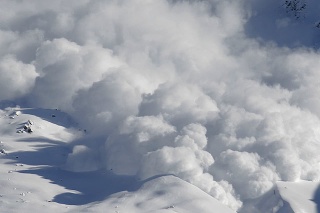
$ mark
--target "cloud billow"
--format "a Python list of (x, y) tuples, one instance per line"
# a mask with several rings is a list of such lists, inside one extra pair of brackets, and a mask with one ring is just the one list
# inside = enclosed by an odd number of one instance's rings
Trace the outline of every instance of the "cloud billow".
[[(118, 174), (134, 175), (141, 179), (163, 174), (173, 174), (195, 185), (235, 209), (239, 209), (245, 200), (256, 198), (271, 189), (276, 180), (296, 181), (301, 179), (318, 181), (320, 177), (319, 156), (316, 151), (320, 149), (320, 119), (319, 82), (319, 52), (309, 47), (310, 41), (294, 47), (276, 44), (286, 35), (281, 35), (272, 41), (254, 37), (250, 27), (255, 26), (253, 12), (259, 11), (259, 4), (252, 4), (248, 1), (223, 0), (205, 1), (136, 1), (58, 1), (52, 2), (44, 1), (1, 1), (0, 9), (9, 8), (1, 13), (0, 30), (0, 57), (0, 99), (25, 100), (33, 107), (58, 108), (69, 113), (88, 130), (88, 135), (106, 138), (102, 149), (89, 140), (75, 147), (67, 162), (68, 169), (77, 171), (94, 170), (102, 166)], [(307, 34), (313, 35), (314, 31), (311, 27)], [(94, 153), (100, 153), (101, 157), (97, 158)], [(268, 16), (264, 21), (272, 19)]]

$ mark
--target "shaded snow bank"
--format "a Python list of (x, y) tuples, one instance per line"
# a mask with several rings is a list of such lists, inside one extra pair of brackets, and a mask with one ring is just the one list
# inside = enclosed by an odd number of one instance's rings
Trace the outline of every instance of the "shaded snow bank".
[(303, 212), (315, 213), (319, 212), (320, 208), (320, 201), (319, 196), (320, 198), (319, 190), (320, 186), (319, 182), (314, 182), (300, 181), (295, 183), (285, 182), (279, 182), (277, 183), (277, 187), (279, 191), (280, 196), (284, 199), (284, 201), (288, 203), (294, 212), (305, 211)]
[(81, 212), (85, 212), (89, 211), (94, 212), (102, 212), (106, 210), (114, 209), (114, 211), (123, 212), (141, 213), (148, 212), (166, 212), (170, 211), (175, 212), (182, 212), (189, 213), (198, 212), (209, 213), (213, 211), (216, 211), (220, 213), (234, 213), (236, 212), (227, 207), (194, 186), (174, 176), (163, 176), (159, 177), (154, 177), (143, 183), (142, 184), (137, 191), (129, 192), (121, 192), (111, 195), (108, 200), (101, 202), (97, 202), (93, 205), (89, 205), (84, 209), (80, 207), (75, 211)]
[(83, 1), (28, 2), (1, 1), (0, 42), (0, 70), (3, 89), (0, 93), (0, 99), (19, 99), (37, 107), (59, 108), (73, 115), (87, 130), (90, 135), (107, 138), (104, 146), (84, 143), (75, 147), (67, 162), (67, 168), (80, 171), (99, 168), (101, 164), (119, 174), (136, 175), (142, 179), (161, 174), (173, 174), (192, 183), (234, 209), (239, 209), (243, 200), (257, 198), (271, 189), (277, 180), (320, 180), (320, 157), (317, 153), (320, 148), (320, 100), (318, 96), (319, 88), (319, 51), (302, 47), (293, 49), (282, 48), (270, 43), (264, 45), (247, 37), (246, 24), (250, 24), (250, 13), (254, 8), (249, 9), (247, 1), (134, 1)]
[(246, 207), (242, 208), (240, 212), (246, 212), (267, 213), (272, 212), (283, 213), (306, 212), (311, 213), (315, 213), (319, 212), (320, 208), (319, 189), (319, 182), (304, 181), (292, 182), (287, 182), (279, 181), (270, 191), (259, 198), (248, 201)]

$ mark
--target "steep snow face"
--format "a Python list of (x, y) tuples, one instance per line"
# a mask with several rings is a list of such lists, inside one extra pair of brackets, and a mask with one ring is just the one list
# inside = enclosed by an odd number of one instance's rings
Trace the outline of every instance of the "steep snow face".
[[(284, 201), (288, 203), (293, 211), (294, 212), (302, 212), (315, 213), (319, 212), (320, 208), (320, 186), (319, 182), (300, 181), (300, 182), (293, 183), (289, 182), (279, 182), (277, 183), (277, 187), (279, 191), (280, 196), (282, 197)], [(280, 209), (279, 211), (284, 212), (284, 211)]]
[[(68, 113), (87, 130), (86, 138), (78, 140), (67, 160), (66, 169), (76, 171), (91, 171), (104, 167), (119, 175), (131, 175), (144, 180), (155, 175), (172, 174), (193, 184), (234, 209), (239, 209), (244, 201), (257, 198), (272, 189), (276, 181), (320, 180), (320, 129), (319, 70), (320, 66), (318, 49), (309, 47), (318, 31), (305, 25), (303, 30), (310, 36), (301, 40), (292, 39), (289, 43), (296, 43), (295, 48), (285, 47), (287, 43), (281, 41), (287, 38), (288, 34), (266, 34), (259, 37), (256, 18), (280, 27), (294, 29), (295, 21), (284, 19), (280, 11), (277, 17), (272, 13), (261, 14), (265, 4), (270, 10), (272, 1), (258, 1), (254, 3), (245, 0), (169, 1), (162, 0), (152, 1), (59, 1), (5, 1), (0, 2), (0, 67), (1, 81), (0, 100), (11, 99), (21, 103), (39, 107), (57, 108)], [(318, 10), (311, 9), (310, 13), (314, 18)], [(269, 42), (270, 37), (280, 45)], [(320, 4), (310, 1), (316, 8)]]
[(70, 207), (51, 202), (56, 195), (66, 192), (76, 192), (71, 189), (55, 183), (67, 180), (66, 176), (62, 173), (60, 167), (65, 164), (66, 158), (69, 151), (67, 144), (80, 135), (77, 130), (70, 127), (72, 123), (69, 117), (64, 113), (54, 110), (31, 109), (31, 108), (24, 109), (17, 107), (10, 107), (0, 111), (0, 130), (1, 134), (0, 139), (0, 148), (3, 152), (0, 153), (0, 182), (1, 186), (0, 199), (1, 212), (23, 212), (27, 211), (38, 212), (45, 207), (47, 212), (64, 212)]

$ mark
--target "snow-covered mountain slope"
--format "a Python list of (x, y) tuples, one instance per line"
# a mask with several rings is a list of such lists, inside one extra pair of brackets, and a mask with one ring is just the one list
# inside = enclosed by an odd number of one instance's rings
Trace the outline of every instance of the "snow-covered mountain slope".
[(118, 212), (134, 212), (138, 213), (147, 212), (170, 212), (193, 213), (197, 212), (208, 213), (220, 212), (227, 213), (234, 213), (234, 211), (223, 205), (215, 199), (213, 198), (196, 187), (176, 177), (170, 175), (168, 176), (155, 177), (144, 182), (139, 186), (137, 190), (129, 192), (121, 192), (114, 194), (104, 201), (99, 203), (95, 203), (88, 208), (81, 209), (82, 211), (97, 212), (103, 212), (103, 210), (112, 207)]
[[(85, 133), (78, 129), (68, 116), (58, 110), (30, 109), (23, 109), (17, 108), (7, 108), (0, 112), (1, 151), (0, 158), (0, 212), (55, 212), (125, 212), (129, 213), (154, 212), (202, 212), (232, 213), (234, 211), (225, 206), (215, 199), (196, 187), (176, 177), (170, 175), (151, 178), (140, 182), (133, 177), (114, 175), (107, 171), (82, 172), (80, 173), (63, 170), (68, 155), (71, 151), (71, 141)], [(28, 129), (32, 130), (28, 134)]]
[[(278, 182), (277, 187), (280, 195), (284, 202), (285, 203), (289, 204), (290, 208), (293, 212), (300, 213), (316, 213), (320, 212), (320, 182), (300, 181), (298, 182)], [(278, 211), (281, 212), (289, 212), (287, 211)], [(281, 210), (282, 208), (278, 209)]]
[(240, 213), (286, 213), (320, 213), (320, 182), (305, 181), (289, 182), (282, 181), (278, 181), (273, 188), (273, 189), (266, 193), (262, 196), (256, 199), (246, 201), (246, 205), (241, 209)]
[(272, 190), (253, 202), (251, 208), (246, 209), (242, 212), (246, 212), (277, 213), (320, 213), (320, 183), (318, 182), (305, 181), (289, 182), (279, 181)]
[[(1, 189), (0, 200), (1, 212), (27, 212), (25, 211), (39, 212), (41, 208), (46, 208), (52, 212), (61, 209), (61, 205), (50, 202), (55, 195), (68, 191), (64, 186), (58, 184), (54, 184), (53, 181), (47, 178), (50, 172), (55, 171), (58, 177), (61, 171), (59, 167), (64, 164), (68, 151), (67, 142), (71, 141), (76, 134), (76, 131), (65, 127), (62, 123), (66, 124), (68, 123), (62, 120), (66, 118), (63, 113), (53, 110), (8, 108), (1, 112), (1, 126), (0, 130), (1, 134), (1, 147), (2, 153), (0, 157), (0, 181)], [(32, 129), (33, 133), (27, 133), (23, 128), (28, 126)]]

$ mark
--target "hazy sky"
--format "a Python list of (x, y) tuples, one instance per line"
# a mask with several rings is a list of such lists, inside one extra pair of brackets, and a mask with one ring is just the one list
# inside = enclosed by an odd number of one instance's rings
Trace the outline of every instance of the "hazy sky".
[[(258, 197), (270, 189), (276, 180), (320, 180), (320, 115), (319, 82), (320, 76), (319, 29), (315, 27), (320, 3), (310, 0), (301, 18), (297, 19), (283, 8), (281, 1), (271, 0), (198, 0), (117, 0), (103, 1), (71, 0), (67, 1), (27, 0), (2, 0), (0, 6), (0, 100), (11, 100), (34, 107), (58, 108), (71, 114), (88, 132), (88, 138), (75, 147), (67, 163), (69, 170), (91, 170), (103, 167), (112, 170), (117, 174), (135, 175), (142, 179), (161, 174), (173, 174), (197, 186), (236, 210), (247, 199)], [(98, 138), (104, 138), (104, 143), (97, 143)]]

